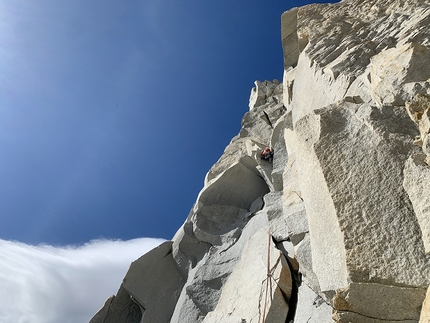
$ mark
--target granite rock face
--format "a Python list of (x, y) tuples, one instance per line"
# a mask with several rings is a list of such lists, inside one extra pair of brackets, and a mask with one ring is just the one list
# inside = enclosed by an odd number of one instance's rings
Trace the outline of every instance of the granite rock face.
[[(206, 175), (204, 186), (184, 223), (172, 239), (135, 261), (131, 266), (117, 295), (109, 299), (90, 323), (124, 322), (287, 323), (352, 323), (429, 322), (430, 248), (430, 66), (430, 2), (422, 0), (391, 1), (346, 0), (335, 4), (318, 4), (292, 9), (282, 15), (282, 43), (284, 50), (284, 82), (256, 81), (249, 100), (249, 110), (243, 118), (240, 132), (231, 141), (220, 158)], [(259, 152), (267, 146), (274, 150), (273, 162), (262, 160)]]

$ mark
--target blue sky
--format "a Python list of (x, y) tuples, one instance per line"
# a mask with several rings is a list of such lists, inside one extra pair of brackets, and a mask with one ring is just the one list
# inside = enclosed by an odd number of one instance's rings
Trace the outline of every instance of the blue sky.
[[(286, 10), (307, 3), (303, 1), (255, 0), (180, 1), (168, 0), (77, 0), (69, 1), (47, 0), (0, 0), (0, 239), (7, 247), (13, 242), (24, 248), (38, 245), (77, 248), (95, 239), (110, 240), (125, 240), (147, 237), (170, 239), (186, 218), (203, 184), (205, 174), (221, 155), (231, 138), (239, 132), (241, 119), (248, 108), (249, 95), (255, 80), (282, 79), (283, 61), (280, 34), (280, 16)], [(135, 258), (147, 250), (138, 246)], [(12, 253), (0, 255), (4, 262)]]
[(143, 236), (170, 239), (186, 217), (203, 183), (204, 175), (220, 156), (232, 137), (239, 132), (242, 115), (247, 111), (249, 94), (255, 80), (282, 78), (282, 53), (280, 37), (280, 14), (291, 7), (301, 4), (297, 1), (226, 1), (132, 0), (128, 1), (90, 0), (58, 1), (0, 0), (0, 152), (0, 213), (3, 219), (0, 231), (0, 238), (30, 243), (71, 244), (102, 238), (129, 239)]

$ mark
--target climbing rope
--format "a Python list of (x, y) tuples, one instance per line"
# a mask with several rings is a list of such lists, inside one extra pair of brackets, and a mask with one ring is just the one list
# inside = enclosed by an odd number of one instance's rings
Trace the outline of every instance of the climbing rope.
[[(270, 297), (270, 301), (272, 301), (272, 287), (271, 280), (280, 288), (277, 281), (273, 278), (273, 274), (281, 259), (282, 255), (283, 254), (280, 254), (276, 262), (272, 268), (270, 268), (270, 252), (271, 234), (269, 230), (268, 235), (267, 260), (267, 275), (265, 279), (262, 283), (262, 289), (263, 287), (264, 282), (266, 282), (265, 287), (266, 291), (265, 292), (264, 305), (263, 312), (262, 323), (265, 323), (267, 304)], [(270, 288), (270, 292), (269, 294), (269, 290)]]

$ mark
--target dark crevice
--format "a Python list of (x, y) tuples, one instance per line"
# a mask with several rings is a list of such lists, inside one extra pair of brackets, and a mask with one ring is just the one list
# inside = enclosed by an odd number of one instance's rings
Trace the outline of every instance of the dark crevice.
[(301, 196), (297, 191), (291, 191), (294, 193), (301, 199), (301, 201), (305, 202), (304, 201), (304, 200)]
[[(139, 309), (140, 311), (140, 319), (139, 323), (143, 323), (144, 322), (145, 308), (131, 295), (130, 294), (130, 298)], [(138, 318), (139, 316), (139, 314), (135, 314), (137, 315)], [(136, 311), (137, 311), (136, 307), (135, 310)]]
[(263, 110), (263, 112), (265, 116), (265, 120), (272, 129), (273, 127), (273, 125), (270, 119), (268, 114)]
[(172, 245), (169, 250), (167, 252), (162, 258), (164, 258), (170, 255), (172, 255), (173, 251)]
[(277, 241), (272, 235), (272, 240), (275, 244), (276, 248), (282, 252), (285, 258), (291, 273), (292, 281), (292, 285), (291, 296), (288, 298), (286, 294), (281, 290), (282, 294), (287, 302), (289, 308), (286, 319), (285, 323), (290, 323), (294, 322), (294, 320), (297, 308), (298, 298), (298, 289), (301, 284), (302, 280), (301, 274), (299, 271), (297, 265), (296, 268), (293, 264), (294, 259), (290, 257), (287, 251), (282, 244), (283, 241), (290, 241), (289, 238), (282, 241)]
[(291, 104), (293, 96), (293, 91), (294, 81), (295, 80), (291, 81), (291, 83), (287, 85), (288, 95), (288, 104)]

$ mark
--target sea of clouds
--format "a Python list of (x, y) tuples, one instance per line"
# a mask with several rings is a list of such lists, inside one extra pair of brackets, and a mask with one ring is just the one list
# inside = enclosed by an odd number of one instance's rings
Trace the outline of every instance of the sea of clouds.
[(88, 323), (92, 317), (101, 307), (109, 296), (116, 293), (131, 262), (164, 241), (164, 239), (144, 238), (125, 241), (95, 240), (81, 246), (69, 246), (57, 247), (46, 245), (33, 246), (18, 242), (0, 240), (0, 323)]

